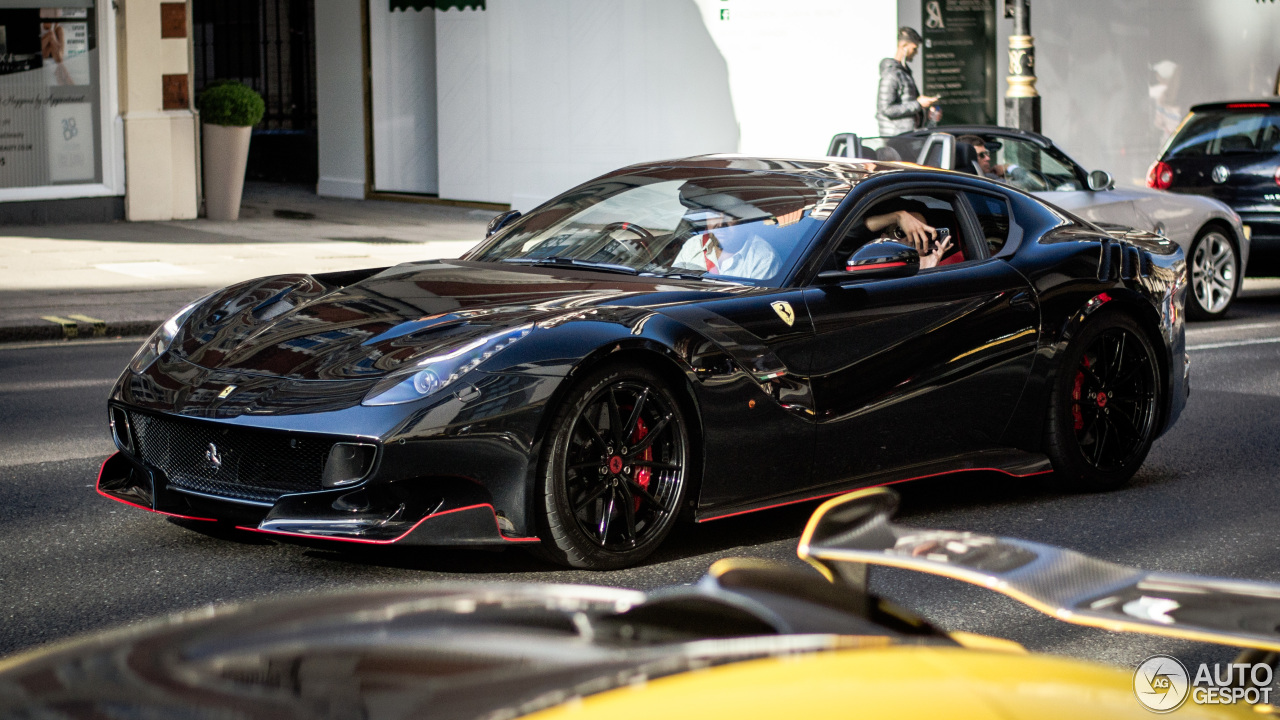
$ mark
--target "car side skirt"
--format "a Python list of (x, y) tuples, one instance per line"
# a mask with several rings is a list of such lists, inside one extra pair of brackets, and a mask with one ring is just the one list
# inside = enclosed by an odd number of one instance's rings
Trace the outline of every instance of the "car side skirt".
[(987, 450), (958, 455), (948, 458), (854, 478), (821, 488), (811, 488), (803, 492), (787, 494), (743, 504), (700, 509), (695, 515), (695, 521), (700, 523), (832, 497), (858, 489), (890, 485), (933, 477), (964, 472), (995, 472), (1018, 478), (1028, 477), (1053, 472), (1048, 456), (1016, 450)]

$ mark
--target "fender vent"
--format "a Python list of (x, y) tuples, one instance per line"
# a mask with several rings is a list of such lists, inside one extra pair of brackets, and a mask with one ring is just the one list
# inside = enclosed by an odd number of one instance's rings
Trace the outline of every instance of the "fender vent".
[(1120, 244), (1108, 239), (1103, 239), (1101, 243), (1101, 254), (1097, 278), (1104, 281), (1129, 280), (1150, 276), (1153, 269), (1153, 262), (1149, 253), (1134, 246)]

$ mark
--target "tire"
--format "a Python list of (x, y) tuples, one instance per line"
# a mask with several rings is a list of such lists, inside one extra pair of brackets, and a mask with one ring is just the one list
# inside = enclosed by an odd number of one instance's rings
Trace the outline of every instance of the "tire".
[(655, 550), (675, 525), (689, 482), (690, 441), (686, 419), (677, 399), (660, 376), (642, 367), (630, 365), (606, 366), (585, 376), (565, 397), (552, 420), (539, 470), (544, 515), (541, 554), (556, 563), (579, 568), (603, 570), (635, 565)]
[(1193, 320), (1215, 320), (1223, 317), (1237, 296), (1240, 284), (1239, 259), (1235, 246), (1224, 231), (1216, 227), (1208, 227), (1201, 231), (1192, 245), (1188, 254), (1188, 263), (1191, 287), (1187, 302), (1187, 316)]
[(1110, 312), (1089, 322), (1067, 346), (1051, 394), (1045, 447), (1054, 467), (1056, 482), (1070, 489), (1084, 491), (1110, 490), (1125, 484), (1143, 463), (1158, 432), (1157, 424), (1163, 400), (1163, 387), (1153, 345), (1132, 318), (1121, 313)]

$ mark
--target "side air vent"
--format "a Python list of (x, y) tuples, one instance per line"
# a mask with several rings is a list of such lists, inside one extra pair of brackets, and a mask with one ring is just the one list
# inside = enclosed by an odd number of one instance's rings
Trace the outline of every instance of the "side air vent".
[(1140, 267), (1140, 258), (1138, 249), (1131, 246), (1124, 246), (1121, 270), (1121, 277), (1126, 280), (1133, 279), (1136, 277)]
[(1098, 274), (1098, 278), (1103, 281), (1130, 280), (1151, 275), (1153, 270), (1153, 262), (1149, 253), (1136, 247), (1122, 244), (1105, 238), (1101, 243), (1101, 253)]

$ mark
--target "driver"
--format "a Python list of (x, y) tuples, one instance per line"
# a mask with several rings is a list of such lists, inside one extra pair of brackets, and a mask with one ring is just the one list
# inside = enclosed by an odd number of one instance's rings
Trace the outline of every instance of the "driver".
[(960, 136), (955, 139), (959, 143), (967, 143), (973, 146), (977, 156), (983, 176), (990, 178), (1005, 178), (1011, 166), (1003, 164), (992, 165), (992, 157), (984, 139), (979, 136), (970, 134)]
[[(770, 244), (750, 229), (750, 225), (734, 226), (723, 212), (708, 208), (696, 208), (686, 213), (682, 221), (696, 230), (685, 242), (671, 266), (675, 268), (701, 271), (708, 275), (721, 275), (753, 279), (768, 279), (779, 271), (780, 260)], [(732, 236), (741, 234), (741, 230), (747, 230), (746, 240), (734, 251), (729, 251), (725, 246)]]

